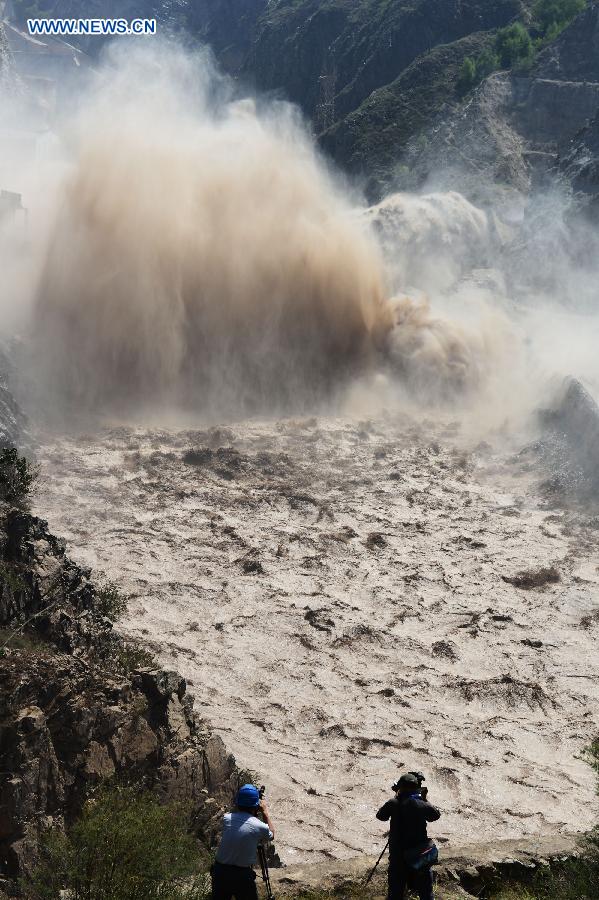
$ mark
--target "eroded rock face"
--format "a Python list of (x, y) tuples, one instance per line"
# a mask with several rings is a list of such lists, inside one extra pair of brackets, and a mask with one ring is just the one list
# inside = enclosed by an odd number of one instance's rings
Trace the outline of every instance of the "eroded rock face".
[[(0, 863), (6, 875), (15, 876), (29, 871), (36, 858), (35, 845), (40, 832), (49, 827), (66, 825), (78, 815), (88, 789), (110, 776), (133, 778), (156, 792), (165, 802), (182, 801), (193, 803), (201, 834), (209, 842), (216, 832), (221, 811), (219, 802), (207, 803), (210, 791), (217, 800), (227, 801), (233, 788), (234, 762), (219, 738), (210, 735), (191, 711), (190, 699), (185, 693), (185, 683), (178, 679), (182, 698), (169, 686), (163, 696), (165, 703), (157, 705), (153, 694), (158, 683), (173, 674), (141, 671), (129, 677), (110, 677), (103, 671), (92, 668), (84, 661), (42, 651), (12, 653), (0, 661), (0, 749), (4, 769), (0, 784)], [(179, 730), (172, 731), (173, 717), (179, 724)]]
[(64, 543), (49, 533), (45, 522), (21, 509), (0, 504), (0, 561), (2, 565), (0, 576), (0, 627), (7, 628), (21, 626), (34, 615), (34, 629), (59, 650), (81, 656), (92, 648), (97, 659), (106, 659), (115, 645), (111, 623), (94, 613), (95, 591), (88, 578), (89, 572), (73, 564), (66, 555)]
[[(546, 187), (559, 166), (564, 177), (578, 190), (587, 190), (586, 182), (596, 183), (596, 141), (592, 129), (585, 133), (596, 114), (599, 100), (599, 4), (594, 2), (540, 54), (533, 67), (526, 73), (499, 72), (489, 77), (456, 108), (426, 130), (426, 141), (412, 141), (405, 154), (406, 174), (397, 178), (399, 187), (413, 186), (426, 182), (429, 188), (449, 183), (475, 202), (497, 201), (497, 187), (509, 187), (526, 195), (537, 187)], [(409, 177), (410, 185), (402, 184)]]
[[(208, 844), (214, 842), (223, 804), (228, 803), (236, 785), (235, 763), (220, 738), (211, 734), (193, 712), (193, 702), (184, 679), (174, 672), (141, 668), (128, 674), (118, 658), (124, 644), (97, 608), (97, 593), (86, 571), (73, 564), (65, 554), (64, 544), (49, 533), (45, 522), (23, 511), (0, 504), (0, 706), (0, 873), (14, 879), (35, 867), (39, 835), (48, 828), (62, 828), (77, 817), (89, 789), (111, 776), (137, 781), (155, 792), (164, 802), (179, 801), (191, 802), (198, 835)], [(23, 632), (22, 648), (14, 649), (11, 637), (17, 631)]]
[(572, 186), (578, 200), (584, 207), (587, 214), (595, 223), (599, 221), (599, 112), (590, 122), (576, 137), (569, 152), (560, 163), (560, 170), (566, 179)]

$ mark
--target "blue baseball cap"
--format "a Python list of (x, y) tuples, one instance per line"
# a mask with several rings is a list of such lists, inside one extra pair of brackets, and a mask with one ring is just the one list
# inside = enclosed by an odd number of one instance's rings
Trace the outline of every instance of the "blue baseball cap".
[(253, 808), (258, 806), (260, 802), (260, 795), (258, 790), (254, 785), (246, 784), (239, 789), (236, 800), (236, 805), (240, 807)]

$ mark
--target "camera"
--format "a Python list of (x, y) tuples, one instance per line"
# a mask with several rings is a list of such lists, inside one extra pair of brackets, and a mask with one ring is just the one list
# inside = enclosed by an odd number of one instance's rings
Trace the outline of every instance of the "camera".
[[(406, 774), (414, 776), (418, 782), (419, 789), (422, 789), (422, 783), (426, 780), (425, 776), (422, 772), (416, 771), (411, 771)], [(392, 789), (395, 793), (399, 790), (400, 784), (400, 779), (392, 785)]]

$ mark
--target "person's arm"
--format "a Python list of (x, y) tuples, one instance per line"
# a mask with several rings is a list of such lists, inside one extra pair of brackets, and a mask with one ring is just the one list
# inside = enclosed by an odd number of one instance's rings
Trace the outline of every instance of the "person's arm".
[(388, 821), (391, 816), (391, 812), (393, 807), (392, 801), (387, 801), (378, 811), (376, 814), (376, 818), (381, 821)]
[(440, 818), (441, 814), (440, 810), (425, 800), (421, 800), (420, 803), (421, 808), (425, 816), (427, 822), (432, 822), (436, 821)]
[(271, 819), (267, 805), (264, 799), (261, 799), (259, 806), (263, 817), (264, 821), (268, 827), (272, 836), (270, 840), (274, 839), (275, 830)]

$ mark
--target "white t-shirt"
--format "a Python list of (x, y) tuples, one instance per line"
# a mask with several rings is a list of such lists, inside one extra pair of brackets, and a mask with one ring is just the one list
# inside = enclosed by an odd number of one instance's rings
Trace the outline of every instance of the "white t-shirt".
[(250, 813), (237, 811), (232, 813), (226, 813), (223, 818), (223, 828), (221, 840), (216, 855), (217, 862), (226, 865), (233, 865), (241, 867), (249, 867), (256, 863), (258, 845), (272, 839), (273, 835), (267, 824)]

